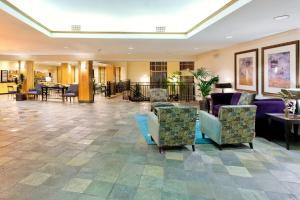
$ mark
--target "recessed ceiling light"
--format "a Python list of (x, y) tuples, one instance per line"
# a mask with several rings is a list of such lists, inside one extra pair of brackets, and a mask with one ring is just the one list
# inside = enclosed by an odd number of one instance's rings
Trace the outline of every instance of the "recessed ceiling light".
[(128, 47), (128, 50), (133, 50), (135, 48), (132, 47)]
[(69, 47), (68, 46), (64, 46), (64, 49), (68, 49)]
[(273, 19), (277, 21), (284, 20), (290, 18), (290, 16), (288, 15), (280, 15), (282, 16), (277, 16), (273, 18)]
[(228, 39), (232, 39), (234, 37), (232, 36), (227, 36), (224, 38)]
[(132, 52), (128, 52), (129, 56), (131, 53)]
[(199, 48), (197, 47), (195, 47), (194, 50), (199, 50)]

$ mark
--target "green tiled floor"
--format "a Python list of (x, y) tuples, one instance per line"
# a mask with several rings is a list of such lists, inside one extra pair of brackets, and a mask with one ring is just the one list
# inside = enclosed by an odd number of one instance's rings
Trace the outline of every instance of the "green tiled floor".
[(148, 112), (150, 103), (132, 103), (117, 99), (107, 100), (103, 98), (97, 98), (95, 104), (87, 104), (33, 101), (17, 102), (10, 100), (5, 95), (0, 97), (0, 200), (95, 200), (125, 200), (129, 199), (140, 200), (203, 200), (266, 200), (300, 199), (300, 156), (299, 145), (293, 145), (292, 150), (288, 151), (281, 146), (257, 137), (254, 142), (254, 151), (245, 146), (237, 148), (226, 148), (221, 152), (212, 144), (196, 145), (196, 151), (192, 152), (191, 147), (177, 148), (168, 151), (163, 154), (159, 154), (157, 147), (153, 145), (148, 146), (144, 141), (135, 123), (134, 114), (138, 112)]

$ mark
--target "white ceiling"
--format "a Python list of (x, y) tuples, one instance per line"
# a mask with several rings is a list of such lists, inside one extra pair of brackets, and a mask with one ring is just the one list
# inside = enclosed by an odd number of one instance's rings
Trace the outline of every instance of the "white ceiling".
[[(293, 29), (300, 28), (300, 0), (253, 0), (253, 1), (231, 14), (222, 19), (190, 38), (186, 39), (76, 39), (50, 38), (13, 17), (3, 11), (0, 11), (0, 22), (1, 26), (0, 33), (0, 59), (21, 59), (48, 60), (69, 60), (92, 59), (105, 61), (114, 60), (119, 60), (123, 61), (130, 60), (149, 60), (153, 59), (170, 60), (187, 60), (194, 59), (199, 53), (219, 48), (230, 46), (238, 43), (260, 38), (268, 35)], [(281, 21), (274, 21), (273, 17), (285, 14), (289, 14), (291, 18)], [(229, 35), (233, 35), (233, 39), (224, 39)], [(131, 50), (127, 49), (130, 47), (134, 48)]]
[(80, 0), (73, 0), (70, 7), (70, 0), (42, 0), (31, 3), (23, 0), (7, 0), (13, 5), (49, 29), (55, 31), (71, 31), (71, 25), (81, 25), (81, 31), (100, 32), (156, 32), (156, 26), (166, 26), (166, 32), (186, 32), (198, 23), (233, 0), (214, 0), (214, 4), (209, 0), (134, 0), (127, 1), (121, 0), (90, 0), (86, 1)]

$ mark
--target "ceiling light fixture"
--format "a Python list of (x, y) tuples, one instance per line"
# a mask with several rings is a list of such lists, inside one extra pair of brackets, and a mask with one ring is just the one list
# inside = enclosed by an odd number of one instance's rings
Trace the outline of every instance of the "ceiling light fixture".
[(224, 38), (228, 39), (232, 39), (234, 37), (232, 36), (227, 36)]
[(199, 50), (199, 48), (197, 47), (195, 47), (194, 50)]
[(135, 48), (132, 47), (128, 47), (128, 50), (133, 50)]
[(132, 54), (130, 53), (132, 52), (128, 52), (128, 55)]
[(280, 15), (282, 16), (277, 16), (273, 18), (275, 21), (285, 20), (290, 18), (290, 15)]
[(64, 49), (68, 49), (69, 47), (68, 46), (64, 46)]

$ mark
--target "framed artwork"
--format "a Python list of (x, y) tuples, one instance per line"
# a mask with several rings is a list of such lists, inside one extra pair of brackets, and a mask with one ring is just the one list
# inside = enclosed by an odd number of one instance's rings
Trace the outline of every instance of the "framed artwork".
[(281, 89), (288, 88), (294, 88), (298, 87), (299, 79), (299, 39), (298, 41), (294, 41), (275, 45), (262, 48), (262, 94), (267, 95), (273, 95), (281, 91)]
[(252, 93), (258, 93), (258, 49), (253, 49), (249, 50), (235, 53), (235, 90), (240, 91), (246, 91)]
[(1, 82), (8, 82), (8, 70), (1, 70)]

